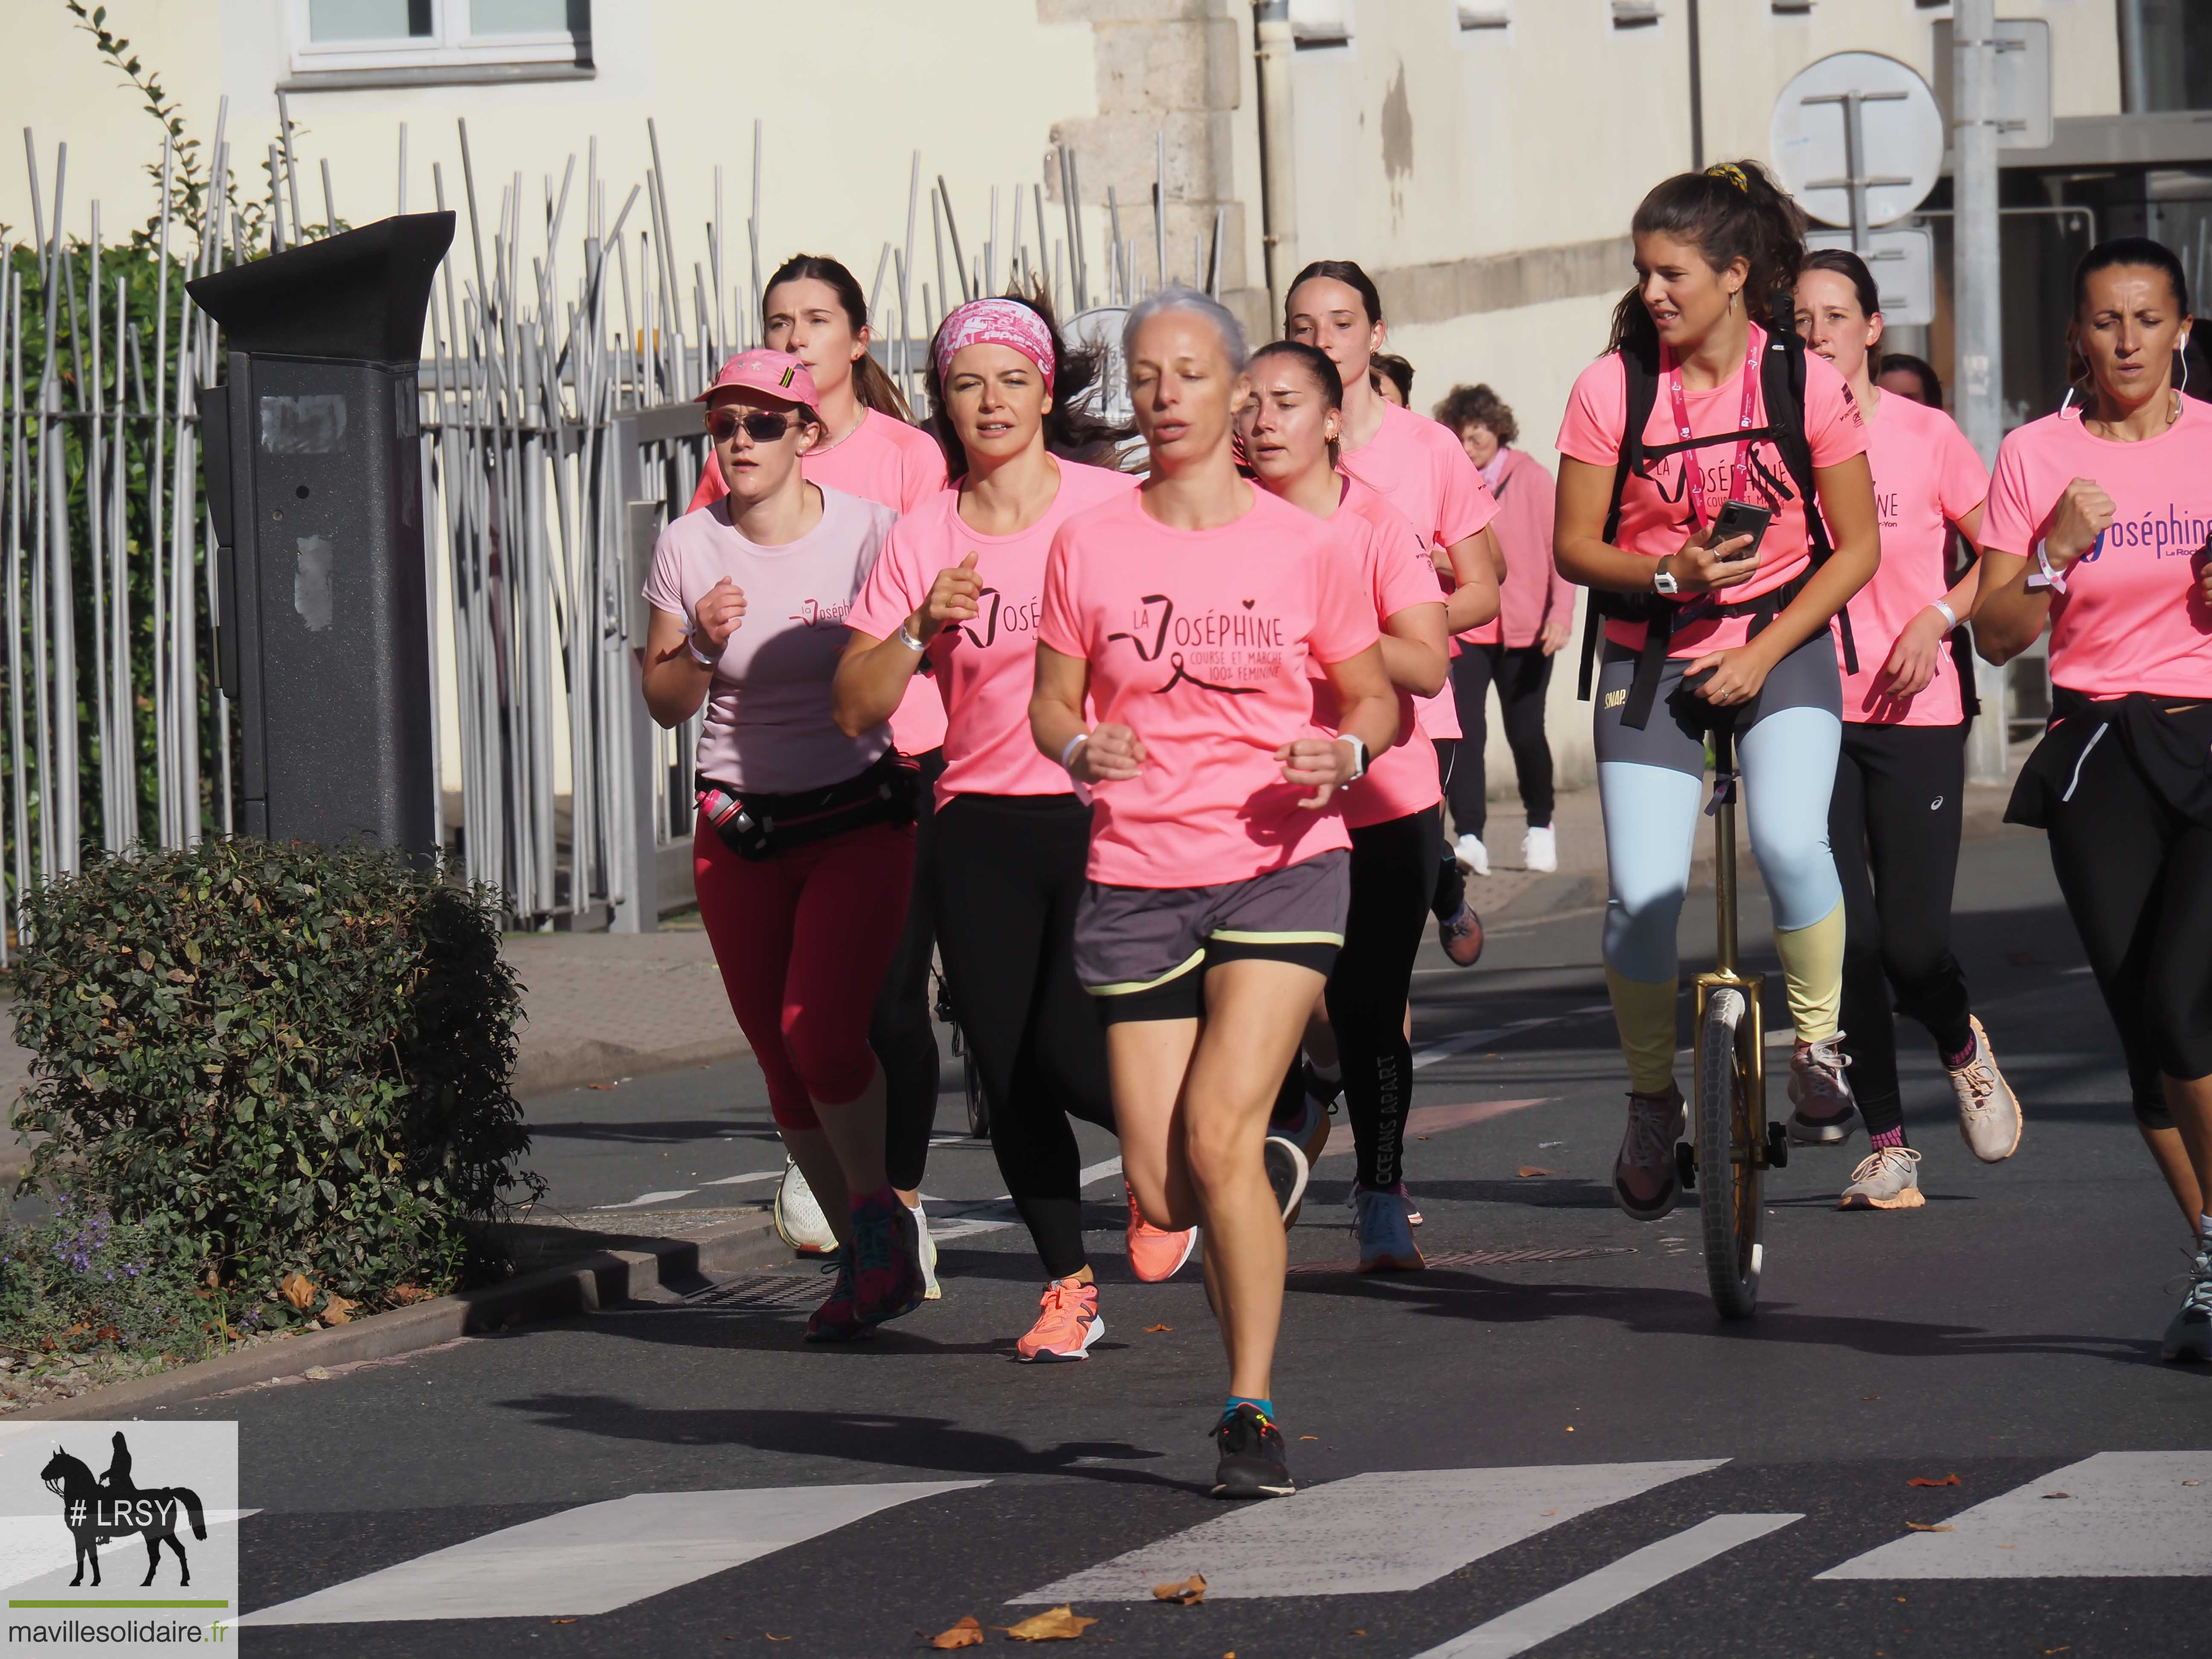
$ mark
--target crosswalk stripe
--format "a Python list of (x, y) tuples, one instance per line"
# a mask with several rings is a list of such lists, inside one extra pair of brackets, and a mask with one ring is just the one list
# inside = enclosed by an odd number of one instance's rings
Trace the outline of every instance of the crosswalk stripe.
[(1637, 1551), (1418, 1656), (1416, 1659), (1509, 1659), (1594, 1618), (1718, 1555), (1803, 1518), (1802, 1514), (1721, 1514)]
[(1948, 1525), (1949, 1531), (1912, 1532), (1817, 1575), (1820, 1579), (1938, 1579), (2212, 1576), (2212, 1451), (2101, 1452), (1954, 1515), (1930, 1514), (1929, 1525)]
[(1206, 1577), (1208, 1601), (1276, 1596), (1359, 1594), (1417, 1589), (1472, 1561), (1599, 1508), (1721, 1466), (1723, 1460), (1365, 1474), (1312, 1488), (1295, 1497), (1240, 1510), (1015, 1598), (1018, 1603), (1152, 1600), (1154, 1585), (1198, 1572)]
[(248, 1615), (234, 1622), (250, 1626), (603, 1614), (850, 1524), (879, 1511), (941, 1493), (985, 1486), (983, 1480), (639, 1494), (574, 1508), (487, 1534)]

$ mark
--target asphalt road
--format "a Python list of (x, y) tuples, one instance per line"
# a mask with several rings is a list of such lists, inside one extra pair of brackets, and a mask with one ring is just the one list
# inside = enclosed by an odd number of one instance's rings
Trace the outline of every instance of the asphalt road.
[[(753, 1276), (676, 1308), (639, 1307), (483, 1339), (334, 1377), (177, 1408), (242, 1424), (243, 1565), (252, 1651), (276, 1654), (901, 1654), (967, 1614), (1000, 1627), (1066, 1601), (1124, 1656), (1858, 1655), (2212, 1653), (2212, 1376), (2160, 1364), (2155, 1342), (2179, 1291), (2185, 1235), (2130, 1124), (2121, 1066), (2036, 837), (2014, 834), (1968, 848), (1956, 935), (1982, 1016), (2028, 1108), (2026, 1140), (2009, 1164), (1983, 1168), (1965, 1152), (1928, 1045), (1908, 1036), (1908, 1117), (1929, 1201), (1917, 1212), (1838, 1213), (1832, 1201), (1866, 1145), (1798, 1155), (1772, 1180), (1764, 1299), (1754, 1320), (1723, 1325), (1707, 1299), (1693, 1209), (1641, 1226), (1614, 1211), (1607, 1190), (1623, 1089), (1589, 914), (1498, 930), (1475, 971), (1425, 955), (1416, 994), (1421, 1069), (1408, 1165), (1432, 1267), (1417, 1278), (1347, 1274), (1349, 1158), (1324, 1158), (1299, 1225), (1275, 1391), (1301, 1494), (1234, 1510), (1206, 1498), (1221, 1358), (1195, 1273), (1145, 1286), (1125, 1271), (1117, 1179), (1090, 1189), (1107, 1334), (1085, 1364), (1024, 1368), (1010, 1358), (1041, 1284), (1023, 1232), (1006, 1225), (988, 1150), (950, 1144), (932, 1162), (947, 1297), (853, 1350), (806, 1351), (797, 1336), (822, 1282), (806, 1271)], [(777, 1167), (757, 1084), (731, 1066), (538, 1102), (538, 1164), (572, 1210), (685, 1191), (619, 1212), (625, 1224), (751, 1187), (703, 1184)], [(1149, 1587), (1197, 1571), (1214, 1586), (1204, 1606), (1160, 1605)], [(1683, 926), (1689, 960), (1710, 956), (1711, 905), (1693, 898)], [(1747, 939), (1763, 939), (1765, 907), (1749, 902)]]

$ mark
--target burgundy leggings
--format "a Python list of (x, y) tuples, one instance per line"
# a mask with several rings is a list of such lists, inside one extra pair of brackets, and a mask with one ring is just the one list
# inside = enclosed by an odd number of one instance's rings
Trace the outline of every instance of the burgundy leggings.
[(817, 1128), (813, 1103), (848, 1103), (865, 1090), (878, 1065), (867, 1036), (876, 994), (905, 922), (915, 856), (912, 828), (868, 825), (755, 864), (740, 859), (702, 818), (695, 830), (695, 884), (702, 915), (734, 1013), (765, 1075), (775, 1121), (782, 1128)]

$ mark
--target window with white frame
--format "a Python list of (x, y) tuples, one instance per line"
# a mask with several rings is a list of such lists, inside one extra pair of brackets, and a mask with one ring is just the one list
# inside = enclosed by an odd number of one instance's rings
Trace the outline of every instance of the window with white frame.
[(1659, 0), (1610, 0), (1611, 26), (1615, 33), (1655, 30), (1661, 20)]
[(420, 70), (433, 76), (486, 70), (589, 70), (591, 66), (591, 0), (288, 0), (292, 70), (301, 75)]
[(1296, 49), (1303, 50), (1349, 47), (1352, 39), (1352, 0), (1290, 0), (1289, 14)]

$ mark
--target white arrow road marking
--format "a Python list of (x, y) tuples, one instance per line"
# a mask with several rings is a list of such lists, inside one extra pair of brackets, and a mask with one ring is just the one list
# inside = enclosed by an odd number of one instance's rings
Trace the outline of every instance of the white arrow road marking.
[[(940, 1243), (976, 1234), (1002, 1231), (1017, 1224), (1018, 1219), (1009, 1194), (1002, 1194), (991, 1200), (978, 1201), (945, 1200), (925, 1196), (925, 1205), (944, 1205), (942, 1222), (937, 1212), (929, 1213), (929, 1229), (932, 1238)], [(1121, 1173), (1122, 1160), (1117, 1156), (1080, 1170), (1078, 1187), (1084, 1188)]]
[(982, 1480), (640, 1494), (574, 1508), (495, 1532), (243, 1617), (240, 1626), (278, 1626), (599, 1614), (669, 1590), (915, 1500), (989, 1484)]
[(1796, 1514), (1729, 1514), (1717, 1516), (1635, 1552), (1418, 1656), (1416, 1659), (1510, 1659), (1741, 1544), (1756, 1540), (1804, 1517)]
[(1422, 1069), (1451, 1055), (1496, 1041), (1518, 1036), (1535, 1029), (1596, 1013), (1611, 1012), (1609, 1003), (1579, 1007), (1558, 1015), (1525, 1018), (1502, 1026), (1450, 1035), (1413, 1052), (1413, 1068)]
[(1949, 1525), (1948, 1532), (1911, 1534), (1817, 1575), (1820, 1579), (1933, 1579), (2212, 1576), (2212, 1450), (2100, 1453), (1952, 1516), (1930, 1513), (1929, 1520)]
[(1417, 1589), (1470, 1562), (1599, 1508), (1721, 1466), (1724, 1460), (1366, 1474), (1311, 1488), (1292, 1499), (1247, 1507), (1018, 1597), (1017, 1603), (1152, 1600), (1153, 1585), (1199, 1572), (1206, 1578), (1208, 1601), (1278, 1596), (1362, 1594)]
[(647, 1206), (689, 1195), (697, 1188), (648, 1192), (628, 1201), (592, 1207), (595, 1212), (629, 1209)]

